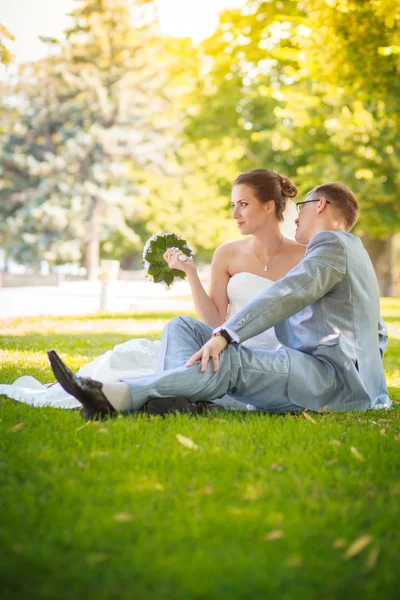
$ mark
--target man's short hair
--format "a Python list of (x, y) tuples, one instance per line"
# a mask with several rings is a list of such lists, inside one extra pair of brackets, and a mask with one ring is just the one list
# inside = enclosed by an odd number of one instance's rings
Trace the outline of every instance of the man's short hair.
[(332, 208), (338, 210), (344, 218), (346, 223), (346, 231), (350, 231), (357, 221), (360, 211), (358, 202), (354, 195), (348, 187), (339, 182), (329, 182), (331, 183), (322, 184), (316, 187), (313, 191), (322, 194), (332, 201)]

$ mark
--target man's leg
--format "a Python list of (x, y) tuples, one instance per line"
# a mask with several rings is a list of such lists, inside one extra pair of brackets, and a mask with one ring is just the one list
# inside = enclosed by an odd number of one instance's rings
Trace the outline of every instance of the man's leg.
[[(189, 368), (181, 366), (140, 378), (125, 380), (131, 395), (131, 407), (125, 412), (133, 412), (141, 408), (149, 398), (160, 398), (172, 396), (184, 396), (193, 401), (211, 401), (229, 393), (244, 402), (250, 402), (263, 409), (273, 412), (284, 412), (300, 409), (289, 401), (287, 394), (289, 363), (285, 350), (271, 351), (251, 350), (243, 346), (231, 344), (220, 354), (220, 369), (216, 374), (210, 361), (205, 373), (201, 373), (199, 362)], [(179, 325), (170, 327), (176, 331), (181, 330), (175, 342), (180, 346), (183, 334), (188, 344), (186, 353), (184, 349), (179, 356), (180, 364), (188, 359), (190, 355), (197, 351), (204, 341), (197, 341), (196, 328), (189, 319), (189, 327), (180, 321)], [(198, 323), (201, 329), (208, 326)], [(166, 357), (170, 353), (167, 346)]]
[[(210, 327), (199, 321), (190, 317), (181, 316), (173, 319), (164, 327), (158, 365), (155, 373), (157, 373), (183, 366), (190, 357), (196, 352), (210, 339), (212, 331)], [(110, 382), (103, 383), (103, 392), (114, 408), (120, 412), (125, 412), (131, 410), (131, 397), (128, 386), (124, 383)]]
[(173, 319), (166, 325), (163, 331), (160, 353), (157, 370), (158, 372), (183, 366), (188, 359), (195, 353), (210, 339), (212, 332), (212, 328), (205, 324), (193, 318), (184, 316), (180, 316)]
[[(181, 366), (210, 339), (212, 332), (212, 328), (205, 324), (188, 317), (183, 316), (171, 320), (166, 326), (163, 331), (160, 354), (157, 368), (157, 372), (163, 371)], [(241, 410), (245, 411), (251, 409), (246, 402), (237, 401), (230, 395), (227, 394), (216, 399), (217, 404), (232, 410)], [(186, 343), (177, 343), (177, 338), (182, 334)], [(200, 346), (197, 345), (200, 339)], [(186, 346), (189, 342), (190, 347)]]

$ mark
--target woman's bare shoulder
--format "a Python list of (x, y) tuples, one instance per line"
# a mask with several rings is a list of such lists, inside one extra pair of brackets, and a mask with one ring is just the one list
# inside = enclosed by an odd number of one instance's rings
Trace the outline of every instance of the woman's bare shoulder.
[(306, 246), (298, 243), (298, 242), (294, 240), (286, 239), (286, 248), (289, 253), (297, 257), (298, 257), (300, 261), (304, 256), (306, 250)]
[(223, 256), (227, 256), (239, 251), (246, 245), (246, 239), (241, 239), (239, 240), (235, 240), (227, 242), (218, 246), (215, 251), (215, 255)]

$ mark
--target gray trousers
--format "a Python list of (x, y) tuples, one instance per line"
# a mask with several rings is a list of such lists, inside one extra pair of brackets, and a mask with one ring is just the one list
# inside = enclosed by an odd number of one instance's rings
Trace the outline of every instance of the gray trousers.
[(251, 349), (243, 345), (231, 344), (220, 354), (220, 368), (216, 374), (211, 360), (205, 372), (201, 373), (199, 362), (188, 368), (184, 366), (185, 362), (210, 339), (212, 328), (190, 317), (177, 317), (168, 323), (164, 330), (159, 366), (165, 369), (146, 376), (123, 380), (129, 387), (132, 403), (131, 413), (137, 411), (150, 398), (177, 396), (185, 397), (195, 401), (211, 401), (219, 398), (228, 393), (239, 401), (270, 412), (294, 412), (302, 409), (290, 402), (287, 393), (289, 359), (284, 348), (274, 351)]

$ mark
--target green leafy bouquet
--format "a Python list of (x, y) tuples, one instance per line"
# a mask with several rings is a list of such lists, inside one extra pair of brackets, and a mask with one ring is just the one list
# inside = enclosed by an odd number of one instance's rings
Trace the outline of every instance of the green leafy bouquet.
[(160, 283), (165, 285), (167, 289), (171, 287), (173, 283), (186, 277), (186, 273), (180, 270), (174, 269), (170, 269), (163, 256), (168, 248), (177, 248), (189, 258), (193, 255), (194, 251), (181, 236), (171, 233), (167, 233), (161, 232), (150, 237), (145, 244), (142, 256), (142, 262), (146, 273), (146, 277), (156, 283)]

